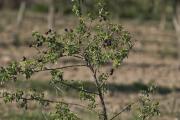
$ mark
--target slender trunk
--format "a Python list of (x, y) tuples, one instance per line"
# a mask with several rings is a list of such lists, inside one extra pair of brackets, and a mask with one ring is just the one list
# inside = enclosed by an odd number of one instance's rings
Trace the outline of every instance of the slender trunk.
[(55, 11), (54, 0), (50, 0), (49, 8), (48, 19), (48, 28), (50, 29), (54, 29), (55, 27)]
[(173, 21), (177, 36), (178, 42), (177, 40), (178, 44), (178, 51), (177, 49), (178, 53), (178, 57), (180, 60), (180, 0), (175, 0), (174, 7), (174, 16)]
[[(166, 14), (165, 13), (161, 13), (161, 17), (160, 24), (159, 26), (161, 30), (164, 30), (165, 29), (166, 21)], [(163, 12), (164, 12), (164, 11), (163, 10)]]
[(19, 37), (18, 38), (19, 34), (19, 31), (21, 27), (25, 12), (26, 6), (26, 2), (24, 1), (22, 1), (17, 15), (16, 26), (16, 30), (13, 34), (13, 43), (16, 47), (17, 46), (20, 44)]
[[(103, 109), (102, 113), (103, 111), (102, 115), (103, 113), (103, 120), (108, 120), (107, 112), (106, 105), (104, 101), (104, 98), (102, 92), (100, 88), (98, 88), (99, 97), (101, 101), (101, 104)], [(97, 82), (96, 84), (98, 85)], [(99, 85), (99, 87), (100, 87), (100, 86)]]
[(102, 118), (103, 116), (102, 120), (108, 120), (107, 109), (106, 110), (106, 105), (104, 101), (104, 98), (101, 88), (100, 89), (101, 86), (98, 80), (96, 73), (96, 71), (94, 71), (92, 67), (90, 68), (93, 74), (94, 79), (97, 87), (98, 93), (102, 108)]
[(176, 107), (177, 99), (174, 88), (173, 90), (173, 92), (172, 96), (174, 97), (172, 103), (171, 114), (173, 115), (175, 113)]
[(24, 1), (22, 1), (20, 7), (17, 17), (17, 28), (19, 29), (22, 23), (24, 16), (26, 6), (26, 2)]
[(168, 4), (167, 1), (168, 0), (160, 0), (159, 5), (158, 3), (158, 7), (160, 4), (160, 14), (161, 12), (160, 19), (160, 25), (159, 26), (161, 30), (164, 30), (165, 29), (167, 16), (166, 15), (166, 5)]

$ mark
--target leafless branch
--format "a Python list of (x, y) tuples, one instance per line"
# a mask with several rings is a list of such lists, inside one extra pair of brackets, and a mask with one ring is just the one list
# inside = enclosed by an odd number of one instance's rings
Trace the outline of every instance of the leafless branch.
[(79, 88), (72, 85), (66, 83), (62, 81), (61, 83), (64, 85), (77, 90), (80, 91), (82, 91), (86, 93), (92, 94), (99, 95), (98, 93), (89, 91), (87, 90), (83, 90)]
[[(60, 101), (45, 99), (33, 98), (29, 98), (23, 97), (20, 99), (28, 101), (34, 101), (34, 100), (42, 102), (55, 103), (61, 103), (73, 106), (77, 106), (85, 108), (86, 106), (80, 104), (67, 102)], [(1, 96), (0, 96), (1, 99), (5, 98)]]
[(69, 68), (75, 67), (79, 67), (88, 66), (84, 64), (80, 64), (82, 65), (72, 65), (60, 67), (52, 68), (45, 68), (40, 70), (36, 70), (33, 72), (41, 72), (46, 71), (57, 70)]
[(133, 102), (135, 103), (132, 103), (126, 106), (119, 112), (110, 119), (111, 120), (115, 119), (117, 117), (121, 114), (129, 109), (131, 109), (132, 106), (138, 102)]

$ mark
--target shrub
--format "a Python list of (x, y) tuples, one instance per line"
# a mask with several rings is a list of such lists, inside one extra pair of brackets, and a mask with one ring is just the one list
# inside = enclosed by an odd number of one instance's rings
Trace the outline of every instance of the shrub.
[[(60, 93), (62, 92), (61, 87), (69, 87), (78, 90), (81, 101), (89, 101), (88, 107), (85, 107), (80, 104), (72, 103), (68, 103), (62, 99), (61, 101), (57, 101), (53, 99), (48, 99), (43, 93), (36, 90), (32, 88), (34, 90), (26, 91), (21, 90), (13, 91), (7, 90), (1, 93), (1, 98), (3, 98), (5, 103), (14, 101), (18, 103), (20, 107), (28, 109), (28, 102), (33, 101), (39, 102), (38, 103), (43, 106), (47, 106), (51, 104), (56, 104), (55, 111), (50, 113), (50, 118), (53, 120), (76, 120), (80, 119), (75, 113), (71, 111), (70, 106), (73, 105), (80, 106), (86, 109), (97, 110), (97, 102), (95, 98), (99, 97), (101, 108), (99, 112), (99, 119), (106, 120), (112, 120), (116, 118), (120, 113), (111, 118), (108, 115), (105, 101), (104, 100), (104, 96), (107, 90), (106, 84), (108, 79), (113, 73), (116, 68), (121, 65), (123, 61), (127, 56), (132, 47), (132, 41), (130, 36), (128, 32), (124, 30), (122, 26), (118, 24), (113, 24), (108, 17), (108, 13), (105, 6), (105, 0), (97, 0), (95, 12), (89, 12), (88, 15), (83, 13), (83, 9), (82, 8), (84, 0), (72, 0), (73, 4), (73, 9), (74, 14), (78, 17), (79, 21), (78, 25), (73, 29), (66, 28), (64, 33), (58, 35), (54, 30), (50, 30), (44, 34), (41, 34), (37, 32), (33, 32), (34, 42), (29, 46), (35, 48), (39, 51), (38, 55), (29, 59), (24, 56), (22, 61), (13, 62), (7, 67), (1, 67), (0, 72), (0, 79), (1, 84), (5, 84), (11, 81), (17, 82), (19, 75), (24, 75), (26, 79), (30, 79), (34, 73), (45, 71), (49, 71), (51, 75), (50, 84), (52, 86)], [(80, 81), (80, 86), (72, 86), (70, 81), (64, 79), (63, 74), (63, 70), (67, 68), (71, 68), (74, 67), (87, 67), (91, 72), (94, 79), (94, 84), (96, 87), (96, 91), (94, 92), (86, 90), (84, 85)], [(75, 64), (68, 66), (49, 68), (46, 66), (49, 64), (54, 64), (64, 57), (73, 57), (81, 60), (84, 62), (81, 64)], [(106, 73), (101, 71), (100, 68), (107, 63), (111, 63), (112, 67), (111, 71)], [(129, 105), (125, 110), (130, 107)]]

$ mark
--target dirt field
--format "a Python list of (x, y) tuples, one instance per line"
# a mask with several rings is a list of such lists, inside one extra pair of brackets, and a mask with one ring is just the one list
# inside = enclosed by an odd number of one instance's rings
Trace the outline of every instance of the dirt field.
[[(124, 106), (133, 101), (138, 97), (141, 87), (146, 86), (150, 81), (155, 81), (158, 87), (157, 94), (154, 96), (160, 101), (161, 111), (161, 115), (154, 120), (179, 120), (180, 118), (180, 61), (178, 61), (178, 49), (175, 31), (171, 30), (172, 29), (160, 30), (158, 27), (158, 22), (154, 22), (150, 21), (145, 23), (137, 22), (139, 21), (123, 20), (117, 20), (114, 22), (120, 22), (132, 35), (132, 37), (135, 41), (135, 45), (129, 56), (118, 70), (116, 70), (114, 74), (109, 81), (109, 91), (106, 97), (106, 102), (111, 111), (115, 112), (121, 110)], [(7, 65), (11, 60), (17, 60), (22, 59), (22, 56), (27, 56), (27, 57), (35, 55), (36, 51), (33, 49), (28, 48), (26, 43), (32, 39), (31, 34), (33, 30), (44, 32), (47, 30), (47, 25), (45, 15), (32, 15), (31, 13), (27, 13), (22, 27), (20, 31), (20, 36), (22, 45), (17, 48), (11, 45), (12, 39), (12, 33), (14, 30), (14, 23), (15, 13), (5, 12), (1, 12), (0, 15), (0, 65), (3, 66)], [(92, 79), (88, 70), (84, 68), (83, 69), (76, 68), (72, 69), (68, 69), (65, 73), (65, 79), (86, 80), (90, 80)], [(57, 16), (56, 28), (59, 33), (67, 27), (72, 27), (75, 23), (69, 22), (75, 18), (71, 17), (67, 17)], [(49, 76), (45, 72), (40, 74), (36, 74), (32, 79), (37, 80), (44, 82), (48, 80)], [(73, 59), (63, 59), (61, 65), (67, 65), (73, 62), (79, 63), (80, 61)], [(0, 108), (1, 106), (0, 115), (5, 111), (12, 111), (12, 108), (8, 107), (5, 107), (4, 103), (0, 102)], [(124, 112), (118, 119), (125, 120), (131, 120), (128, 112)], [(107, 65), (103, 69), (108, 70), (109, 66)], [(72, 101), (71, 97), (69, 97), (68, 100)]]

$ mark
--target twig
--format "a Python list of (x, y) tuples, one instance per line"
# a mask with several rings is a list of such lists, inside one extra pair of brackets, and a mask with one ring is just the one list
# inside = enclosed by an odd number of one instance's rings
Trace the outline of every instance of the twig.
[(47, 116), (44, 114), (42, 110), (41, 109), (41, 113), (45, 120), (48, 120)]
[(119, 115), (129, 109), (135, 104), (138, 102), (133, 102), (135, 103), (132, 103), (124, 107), (120, 112), (113, 116), (110, 120), (112, 120), (119, 116)]
[(66, 83), (62, 81), (61, 83), (71, 88), (76, 89), (76, 90), (85, 92), (91, 94), (100, 95), (98, 93), (89, 91), (87, 90), (83, 90), (79, 88), (72, 85)]
[[(71, 103), (59, 101), (54, 100), (44, 99), (34, 98), (36, 97), (32, 98), (21, 97), (22, 100), (31, 101), (35, 100), (38, 101), (52, 103), (61, 103), (70, 105), (75, 106), (79, 106), (85, 108), (86, 106), (75, 103)], [(1, 96), (0, 96), (0, 98), (5, 98)]]
[(83, 60), (85, 59), (80, 55), (74, 55), (71, 57), (75, 57)]
[(63, 92), (57, 85), (53, 84), (53, 87), (57, 90), (62, 93)]
[(88, 66), (84, 64), (80, 64), (82, 65), (72, 65), (60, 67), (54, 68), (45, 68), (41, 70), (37, 70), (33, 71), (36, 72), (49, 71), (54, 70), (63, 69), (75, 67), (79, 67)]

